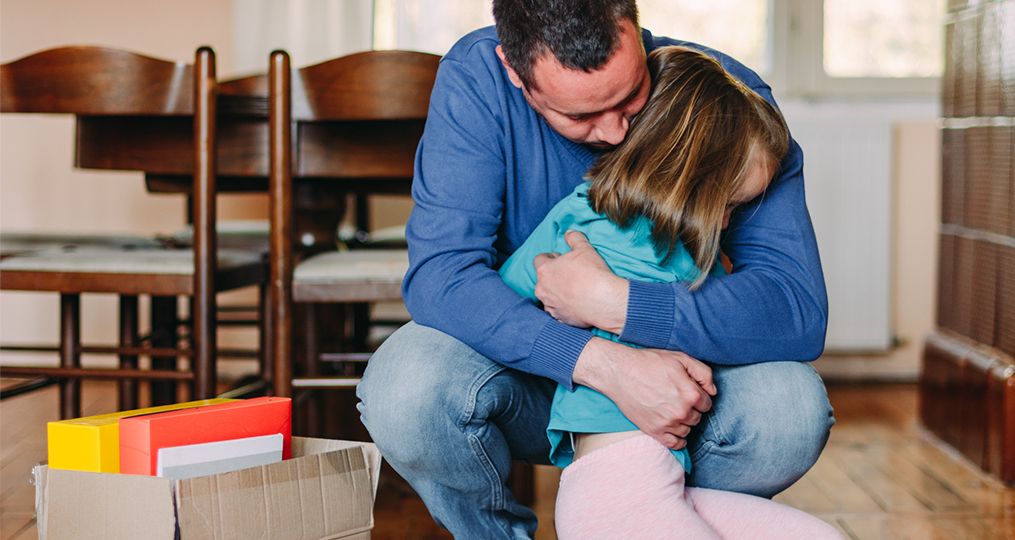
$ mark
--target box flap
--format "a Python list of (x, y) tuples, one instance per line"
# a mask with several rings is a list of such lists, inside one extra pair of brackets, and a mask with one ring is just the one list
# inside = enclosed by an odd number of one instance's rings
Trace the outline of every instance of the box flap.
[(365, 445), (372, 445), (372, 443), (353, 441), (300, 437), (294, 436), (292, 439), (292, 458), (301, 457)]
[(382, 461), (381, 454), (374, 443), (366, 442), (297, 437), (292, 437), (292, 454), (294, 458), (317, 454), (354, 447), (360, 447), (364, 454), (370, 473), (373, 489), (373, 496), (376, 501), (376, 493), (379, 482), (380, 469)]
[(319, 442), (294, 439), (294, 451), (299, 443), (302, 456), (279, 463), (217, 475), (181, 480), (176, 483), (176, 496), (180, 529), (184, 540), (247, 540), (251, 538), (271, 538), (277, 540), (313, 540), (366, 537), (373, 525), (372, 513), (375, 484), (364, 443), (340, 444), (341, 449), (314, 453), (332, 446)]
[(172, 482), (167, 479), (75, 471), (49, 470), (44, 475), (42, 483), (45, 512), (39, 514), (39, 531), (45, 531), (46, 538), (99, 539), (106, 540), (174, 540), (176, 531)]

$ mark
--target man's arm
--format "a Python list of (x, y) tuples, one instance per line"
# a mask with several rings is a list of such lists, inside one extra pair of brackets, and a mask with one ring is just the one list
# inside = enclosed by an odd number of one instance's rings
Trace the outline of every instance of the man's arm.
[[(722, 249), (734, 266), (731, 275), (713, 280), (692, 294), (681, 286), (659, 291), (650, 284), (632, 282), (625, 333), (630, 333), (636, 341), (652, 346), (662, 343), (665, 335), (666, 348), (679, 348), (691, 355), (718, 363), (731, 364), (771, 361), (812, 361), (823, 352), (828, 312), (827, 298), (814, 230), (806, 207), (803, 173), (803, 157), (799, 146), (791, 140), (791, 148), (773, 185), (760, 197), (736, 211), (722, 242)], [(675, 321), (668, 334), (656, 334), (650, 318), (630, 307), (658, 294), (673, 298)]]
[[(591, 333), (561, 324), (506, 286), (495, 270), (508, 234), (522, 235), (518, 245), (556, 201), (581, 181), (582, 167), (575, 165), (574, 172), (555, 174), (551, 179), (574, 177), (572, 183), (552, 192), (540, 172), (560, 170), (563, 164), (531, 159), (513, 144), (529, 149), (539, 143), (530, 133), (540, 133), (539, 120), (520, 96), (513, 100), (511, 92), (518, 92), (502, 74), (503, 69), (491, 46), (489, 58), (466, 58), (462, 50), (454, 50), (442, 60), (433, 92), (427, 125), (417, 153), (413, 195), (415, 205), (405, 232), (409, 243), (410, 267), (403, 284), (403, 296), (414, 321), (447, 333), (494, 360), (514, 368), (550, 378), (570, 386), (574, 364)], [(529, 231), (517, 232), (530, 222)], [(519, 208), (537, 217), (520, 214)]]
[(701, 420), (701, 415), (711, 408), (711, 397), (717, 393), (711, 378), (711, 371), (707, 366), (683, 353), (658, 349), (638, 349), (594, 336), (583, 350), (574, 370), (574, 383), (592, 388), (609, 397), (628, 418), (643, 431), (668, 447), (676, 450), (684, 447), (691, 428)]

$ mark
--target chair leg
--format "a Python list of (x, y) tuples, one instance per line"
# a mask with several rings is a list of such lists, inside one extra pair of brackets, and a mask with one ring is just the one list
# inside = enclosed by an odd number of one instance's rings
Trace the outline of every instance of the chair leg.
[[(177, 329), (179, 325), (177, 309), (177, 298), (173, 296), (152, 296), (151, 301), (151, 347), (156, 348), (175, 348), (177, 344)], [(177, 403), (177, 383), (172, 381), (151, 380), (150, 385), (152, 406), (159, 406)], [(156, 356), (152, 358), (152, 369), (161, 370), (175, 370), (177, 366), (177, 357)]]
[[(134, 295), (121, 295), (119, 316), (120, 324), (120, 336), (119, 343), (122, 348), (136, 348), (138, 344), (138, 297)], [(121, 379), (119, 383), (119, 411), (138, 409), (138, 381), (134, 379)], [(119, 364), (121, 369), (138, 369), (138, 356), (134, 354), (119, 354)]]
[[(318, 333), (317, 312), (314, 304), (304, 304), (305, 322), (305, 350), (303, 372), (304, 377), (319, 377), (321, 374), (319, 358), (320, 350), (320, 342)], [(320, 437), (322, 429), (322, 416), (323, 400), (320, 392), (311, 390), (309, 397), (305, 403), (306, 409), (307, 431), (309, 437)]]
[(369, 200), (370, 202), (369, 194), (365, 193), (356, 193), (354, 197), (355, 213), (355, 217), (357, 232), (366, 232), (370, 231)]
[(216, 155), (214, 143), (216, 136), (216, 104), (217, 92), (215, 55), (210, 49), (203, 47), (198, 49), (194, 66), (195, 97), (194, 112), (195, 164), (192, 193), (193, 197), (192, 208), (195, 270), (191, 300), (191, 369), (195, 375), (193, 393), (195, 399), (213, 399), (217, 393), (216, 378), (216, 325), (217, 321), (215, 277), (217, 264), (216, 217)]
[(206, 298), (191, 297), (191, 311), (190, 315), (191, 325), (191, 369), (195, 375), (192, 391), (192, 399), (212, 399), (217, 395), (216, 352), (217, 345), (215, 320), (216, 316), (215, 296), (211, 294)]
[(351, 307), (352, 333), (350, 337), (353, 351), (366, 351), (369, 337), (370, 325), (370, 309), (371, 307), (369, 303), (353, 303)]
[[(61, 293), (61, 302), (60, 364), (64, 368), (80, 368), (80, 294), (62, 294)], [(60, 402), (61, 406), (61, 419), (69, 419), (81, 417), (80, 405), (81, 381), (78, 377), (61, 380)]]
[(519, 503), (526, 506), (531, 506), (535, 498), (535, 470), (533, 465), (529, 463), (520, 461), (514, 461), (507, 481), (509, 487)]
[(274, 349), (272, 337), (273, 321), (273, 311), (270, 307), (270, 288), (265, 284), (261, 284), (259, 288), (259, 339), (260, 351), (259, 355), (260, 367), (260, 378), (269, 383), (269, 388), (273, 388), (272, 384), (274, 380), (275, 371), (274, 364)]

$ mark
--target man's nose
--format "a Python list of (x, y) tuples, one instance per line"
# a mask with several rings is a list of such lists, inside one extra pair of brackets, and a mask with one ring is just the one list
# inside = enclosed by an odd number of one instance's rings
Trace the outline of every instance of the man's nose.
[(618, 145), (625, 139), (629, 125), (629, 121), (623, 114), (618, 113), (604, 115), (600, 119), (596, 126), (597, 132), (597, 138), (601, 141), (613, 145)]

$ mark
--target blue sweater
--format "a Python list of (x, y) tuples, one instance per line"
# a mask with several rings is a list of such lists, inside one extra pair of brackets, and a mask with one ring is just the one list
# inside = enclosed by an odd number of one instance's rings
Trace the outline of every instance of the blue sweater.
[[(589, 183), (582, 183), (567, 197), (558, 203), (518, 250), (501, 266), (499, 273), (507, 284), (522, 296), (535, 300), (536, 274), (532, 262), (536, 255), (547, 252), (567, 253), (570, 249), (563, 236), (570, 229), (584, 233), (613, 271), (620, 277), (658, 283), (694, 280), (699, 272), (691, 256), (682, 245), (675, 246), (674, 252), (665, 260), (655, 251), (651, 238), (651, 224), (645, 217), (634, 220), (629, 227), (622, 229), (591, 209), (587, 196)], [(547, 432), (551, 447), (550, 460), (554, 465), (565, 467), (572, 462), (574, 453), (568, 433), (607, 433), (637, 430), (637, 426), (628, 419), (610, 399), (595, 390), (579, 385), (570, 390), (558, 384), (553, 400)], [(691, 470), (690, 458), (686, 449), (672, 451), (687, 473)], [(619, 336), (594, 327), (591, 333), (618, 342)], [(718, 261), (711, 271), (712, 276), (726, 275)]]
[[(403, 284), (403, 296), (414, 321), (454, 336), (482, 354), (509, 367), (550, 378), (569, 388), (577, 357), (593, 334), (558, 322), (506, 285), (495, 270), (521, 245), (556, 203), (572, 192), (596, 158), (594, 151), (559, 136), (528, 105), (521, 90), (512, 85), (495, 51), (498, 42), (494, 28), (488, 26), (463, 37), (441, 60), (424, 133), (417, 152), (412, 193), (415, 205), (407, 225), (410, 265)], [(630, 280), (626, 323), (620, 339), (647, 347), (680, 350), (696, 358), (720, 364), (742, 364), (778, 360), (811, 361), (822, 352), (827, 318), (827, 300), (813, 229), (805, 204), (801, 150), (794, 142), (766, 194), (734, 212), (721, 246), (734, 265), (734, 274), (711, 280), (691, 294), (683, 284)], [(697, 45), (652, 36), (643, 30), (646, 50), (670, 44), (692, 46), (716, 57), (729, 72), (772, 102), (771, 90), (755, 73), (728, 57)]]

